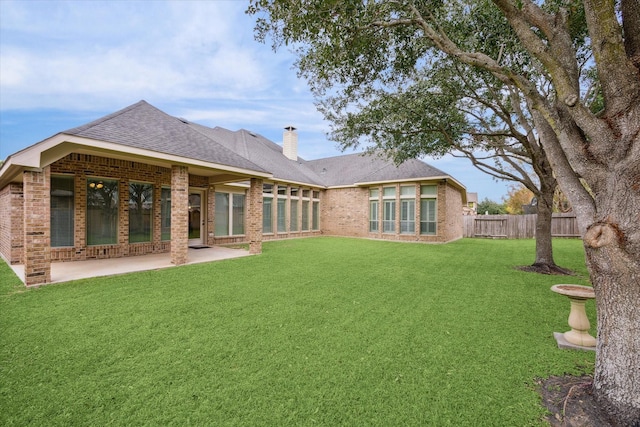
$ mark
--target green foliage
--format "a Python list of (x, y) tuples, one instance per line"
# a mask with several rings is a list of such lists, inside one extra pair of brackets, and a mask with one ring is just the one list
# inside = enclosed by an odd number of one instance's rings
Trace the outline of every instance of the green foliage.
[(490, 215), (508, 214), (507, 213), (505, 205), (491, 200), (485, 197), (483, 200), (478, 203), (477, 212), (480, 215), (487, 213)]
[[(513, 266), (530, 264), (534, 240), (500, 241), (465, 239), (445, 246), (331, 238), (315, 238), (268, 242), (260, 256), (73, 282), (17, 292), (18, 280), (4, 263), (0, 265), (0, 323), (2, 334), (0, 353), (0, 425), (60, 425), (441, 425), (541, 426), (544, 412), (534, 386), (534, 378), (567, 373), (591, 373), (594, 353), (558, 350), (551, 332), (567, 329), (568, 301), (548, 290), (559, 279), (514, 270)], [(583, 250), (578, 240), (558, 240), (553, 247), (560, 263), (579, 272), (572, 282), (587, 284)], [(595, 326), (593, 303), (588, 304), (588, 315)]]
[[(460, 51), (477, 52), (499, 62), (502, 76), (525, 74), (547, 92), (549, 83), (541, 65), (523, 48), (503, 14), (491, 1), (453, 2), (434, 1), (414, 2), (397, 1), (363, 2), (357, 1), (253, 0), (247, 12), (257, 17), (256, 37), (264, 42), (271, 37), (274, 48), (289, 45), (298, 53), (297, 67), (301, 76), (306, 78), (317, 100), (317, 106), (333, 127), (329, 136), (344, 148), (364, 146), (369, 152), (385, 155), (398, 163), (425, 155), (438, 157), (450, 151), (469, 158), (478, 169), (495, 177), (520, 182), (530, 188), (551, 177), (542, 150), (528, 146), (535, 143), (530, 140), (528, 107), (523, 100), (513, 96), (514, 88), (505, 86), (505, 80), (478, 66), (467, 65), (454, 55), (446, 55), (428, 32), (432, 31), (446, 43), (454, 43)], [(572, 2), (569, 10), (576, 46), (585, 39), (584, 13), (579, 3)], [(558, 9), (557, 2), (547, 7)]]

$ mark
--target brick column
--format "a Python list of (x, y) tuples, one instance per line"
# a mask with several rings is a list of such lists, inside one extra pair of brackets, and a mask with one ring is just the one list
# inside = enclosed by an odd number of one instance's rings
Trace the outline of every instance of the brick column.
[(185, 166), (172, 166), (171, 185), (171, 262), (176, 265), (184, 264), (187, 262), (188, 246), (188, 195), (189, 181), (188, 168)]
[(207, 216), (206, 221), (206, 230), (207, 236), (205, 241), (208, 246), (213, 246), (215, 242), (215, 185), (209, 184), (206, 197), (207, 197), (207, 208), (206, 212)]
[(50, 173), (48, 167), (41, 171), (24, 171), (23, 176), (24, 214), (24, 264), (25, 284), (29, 286), (49, 283), (51, 279), (50, 236)]
[(263, 179), (251, 178), (248, 201), (248, 215), (247, 234), (250, 244), (249, 250), (251, 254), (258, 254), (262, 252), (262, 236), (263, 214), (263, 198), (262, 194), (263, 190)]

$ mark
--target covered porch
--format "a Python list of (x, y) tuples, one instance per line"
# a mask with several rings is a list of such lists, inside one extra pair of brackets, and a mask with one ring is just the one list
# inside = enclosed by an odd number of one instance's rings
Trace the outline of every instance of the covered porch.
[[(20, 277), (27, 286), (39, 285), (77, 279), (57, 272), (70, 270), (68, 264), (77, 261), (112, 258), (119, 260), (131, 257), (132, 261), (124, 262), (120, 268), (137, 264), (144, 254), (164, 255), (168, 263), (179, 265), (196, 261), (201, 255), (192, 256), (189, 245), (213, 246), (214, 242), (216, 186), (241, 185), (247, 201), (244, 214), (246, 218), (244, 237), (251, 253), (260, 253), (262, 238), (262, 196), (263, 178), (270, 177), (269, 173), (220, 164), (132, 149), (125, 151), (118, 145), (60, 134), (13, 156), (3, 167), (10, 192), (6, 191), (12, 214), (5, 222), (12, 233), (2, 249), (2, 255), (12, 265), (21, 266)], [(190, 197), (193, 193), (199, 195), (198, 216), (193, 218)], [(197, 223), (197, 236), (191, 231)], [(82, 270), (93, 269), (83, 264)], [(0, 188), (6, 183), (0, 179)]]
[[(171, 258), (171, 253), (161, 253), (127, 257), (61, 262), (51, 262), (51, 283), (58, 283), (87, 278), (124, 274), (134, 272), (176, 267)], [(214, 246), (199, 249), (189, 248), (187, 252), (187, 259), (185, 265), (209, 262), (242, 257), (251, 255), (248, 249), (219, 246)], [(25, 264), (9, 264), (20, 280), (25, 283)]]

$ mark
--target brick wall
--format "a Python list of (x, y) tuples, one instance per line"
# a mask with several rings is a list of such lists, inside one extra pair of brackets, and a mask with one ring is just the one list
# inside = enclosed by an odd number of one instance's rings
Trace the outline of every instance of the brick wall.
[(446, 205), (445, 209), (449, 214), (445, 216), (444, 229), (444, 235), (443, 237), (444, 241), (450, 241), (459, 239), (463, 237), (463, 229), (464, 231), (462, 213), (462, 196), (461, 192), (447, 183), (446, 185), (440, 185), (445, 188)]
[(27, 171), (23, 172), (24, 219), (24, 256), (23, 254), (25, 283), (28, 286), (44, 284), (51, 282), (50, 233), (50, 182), (49, 167), (39, 171)]
[[(374, 187), (380, 190), (378, 218), (382, 221), (383, 215), (383, 187), (396, 186), (396, 214), (395, 233), (384, 233), (381, 222), (378, 232), (369, 232), (369, 187), (363, 188), (340, 188), (327, 190), (321, 206), (322, 228), (322, 234), (352, 237), (364, 237), (389, 240), (406, 241), (439, 242), (446, 242), (462, 237), (462, 200), (460, 191), (444, 182), (425, 182), (388, 184)], [(437, 235), (421, 235), (419, 222), (420, 218), (420, 185), (437, 185)], [(415, 210), (416, 223), (415, 233), (406, 234), (400, 233), (400, 185), (416, 185)]]
[(0, 190), (0, 253), (5, 260), (11, 264), (19, 264), (23, 262), (22, 258), (23, 252), (23, 184), (11, 183)]
[(369, 237), (368, 229), (369, 213), (369, 188), (339, 188), (327, 190), (324, 198), (321, 202), (321, 208), (322, 228), (323, 234), (352, 237)]
[(250, 188), (248, 194), (247, 224), (245, 224), (246, 230), (245, 230), (250, 244), (249, 251), (252, 254), (258, 254), (262, 252), (262, 237), (263, 215), (263, 180), (261, 179), (252, 178), (250, 182)]
[[(81, 154), (71, 154), (50, 165), (50, 173), (58, 175), (73, 175), (75, 192), (74, 245), (70, 247), (50, 248), (50, 256), (52, 261), (115, 257), (170, 252), (172, 246), (184, 248), (176, 252), (176, 262), (186, 260), (188, 240), (188, 222), (186, 226), (187, 232), (180, 236), (177, 231), (180, 226), (176, 221), (188, 221), (187, 209), (189, 187), (196, 187), (205, 190), (206, 200), (205, 242), (210, 245), (217, 244), (254, 242), (253, 248), (260, 246), (255, 235), (257, 227), (262, 228), (262, 220), (251, 223), (252, 214), (247, 216), (246, 234), (241, 236), (215, 237), (215, 187), (209, 184), (209, 178), (195, 175), (189, 175), (185, 166), (178, 175), (179, 186), (184, 189), (184, 203), (172, 195), (174, 210), (172, 238), (177, 238), (176, 243), (161, 240), (161, 188), (172, 186), (172, 169), (135, 162)], [(290, 232), (290, 197), (287, 204), (287, 232), (277, 232), (277, 221), (276, 208), (278, 197), (275, 186), (282, 183), (274, 182), (273, 215), (273, 233), (263, 235), (260, 240), (266, 240), (313, 236), (322, 234), (331, 235), (413, 241), (446, 242), (462, 237), (461, 196), (459, 191), (443, 181), (437, 183), (416, 182), (416, 220), (420, 219), (419, 184), (438, 184), (437, 236), (419, 235), (419, 222), (415, 234), (369, 233), (369, 188), (345, 188), (320, 191), (320, 230)], [(87, 178), (117, 179), (119, 183), (119, 215), (117, 244), (86, 246), (86, 218)], [(23, 184), (13, 183), (0, 190), (0, 252), (7, 261), (14, 264), (24, 262), (23, 199)], [(128, 186), (130, 181), (152, 183), (154, 191), (153, 224), (153, 237), (152, 242), (128, 243)], [(259, 217), (262, 218), (262, 194), (261, 185), (255, 187), (255, 196), (247, 193), (247, 210), (253, 212), (257, 207), (252, 205), (252, 200), (259, 201)], [(400, 213), (399, 184), (397, 184), (396, 229), (399, 230)], [(299, 224), (302, 214), (302, 198), (300, 198), (297, 219)], [(184, 215), (179, 215), (176, 206), (185, 204)], [(382, 203), (380, 203), (380, 219), (382, 219)], [(311, 213), (309, 219), (311, 229)]]
[[(320, 212), (320, 230), (315, 230), (301, 231), (301, 226), (298, 231), (291, 231), (290, 204), (291, 197), (289, 195), (292, 186), (281, 182), (273, 182), (273, 209), (272, 216), (273, 222), (272, 227), (273, 233), (262, 234), (261, 241), (275, 240), (293, 238), (318, 236), (322, 234), (323, 218)], [(246, 190), (246, 205), (247, 213), (245, 227), (246, 234), (235, 236), (209, 236), (208, 245), (222, 245), (229, 244), (250, 243), (249, 230), (249, 219), (252, 215), (248, 212), (250, 200), (250, 192)], [(277, 232), (277, 204), (278, 196), (276, 190), (278, 186), (283, 186), (287, 188), (287, 199), (286, 210), (287, 214), (286, 223), (286, 232)], [(215, 198), (215, 191), (224, 192), (237, 192), (238, 188), (223, 186), (216, 186), (210, 197)], [(320, 191), (320, 206), (323, 204), (324, 191), (317, 188), (294, 186), (300, 188), (300, 191), (308, 189), (311, 191)], [(214, 214), (215, 205), (210, 203), (210, 219), (211, 223), (210, 230), (214, 230)], [(255, 190), (259, 193), (258, 198), (260, 202), (260, 218), (262, 218), (262, 211), (263, 197), (261, 186)], [(302, 212), (302, 198), (300, 196), (298, 210), (298, 223), (301, 224)], [(310, 229), (312, 216), (310, 212), (309, 221)], [(259, 224), (262, 231), (262, 219)]]
[(183, 166), (172, 166), (171, 194), (171, 263), (178, 265), (187, 263), (188, 245), (188, 224), (189, 218), (188, 213), (189, 177), (187, 167)]
[[(108, 258), (166, 252), (170, 251), (170, 242), (161, 240), (161, 187), (171, 185), (171, 169), (130, 161), (81, 154), (71, 154), (51, 164), (51, 174), (73, 175), (75, 191), (74, 232), (74, 247), (51, 248), (51, 254), (52, 260), (59, 261)], [(118, 244), (86, 246), (86, 216), (87, 178), (95, 178), (114, 179), (119, 181), (118, 214)], [(153, 222), (154, 226), (152, 242), (128, 243), (129, 230), (128, 215), (129, 181), (153, 183)]]

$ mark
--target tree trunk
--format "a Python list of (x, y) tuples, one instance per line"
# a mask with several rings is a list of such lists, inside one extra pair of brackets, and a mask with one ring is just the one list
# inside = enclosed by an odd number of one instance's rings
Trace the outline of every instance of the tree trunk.
[(535, 195), (538, 201), (537, 208), (536, 231), (535, 239), (536, 243), (535, 261), (531, 266), (520, 267), (520, 270), (544, 274), (571, 275), (571, 271), (563, 268), (556, 265), (553, 257), (552, 236), (551, 230), (552, 220), (552, 210), (554, 189), (542, 184), (543, 190)]
[[(548, 193), (543, 187), (537, 198), (536, 240), (536, 257), (532, 266), (542, 270), (548, 270), (556, 266), (553, 258), (552, 237), (551, 233), (552, 211), (553, 193), (551, 194), (550, 201)], [(540, 271), (542, 272), (551, 273), (548, 271)]]
[(635, 426), (640, 425), (640, 309), (637, 304), (640, 299), (640, 254), (629, 254), (616, 242), (597, 249), (585, 244), (587, 262), (591, 273), (592, 282), (596, 294), (598, 335), (594, 381), (594, 393), (600, 404), (624, 425)]
[(596, 296), (598, 335), (594, 381), (594, 394), (600, 403), (624, 425), (640, 426), (640, 158), (614, 170), (605, 182), (599, 184), (596, 199), (598, 209), (594, 219), (581, 216), (580, 221), (589, 221), (584, 238), (586, 258)]
[(553, 131), (537, 112), (533, 111), (533, 118), (537, 129), (541, 144), (534, 140), (528, 143), (533, 168), (540, 181), (536, 192), (530, 188), (536, 194), (537, 200), (536, 243), (536, 258), (534, 264), (525, 270), (546, 274), (570, 275), (572, 271), (556, 266), (553, 256), (552, 239), (552, 231), (553, 203), (556, 189), (558, 185), (548, 157), (542, 146), (542, 142), (546, 139), (558, 140)]

